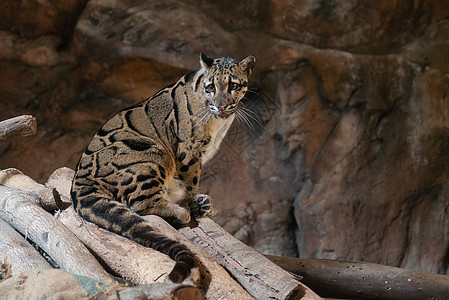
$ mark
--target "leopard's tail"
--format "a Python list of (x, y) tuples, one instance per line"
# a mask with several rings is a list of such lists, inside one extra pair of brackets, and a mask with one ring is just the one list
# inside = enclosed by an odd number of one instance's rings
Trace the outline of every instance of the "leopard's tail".
[(78, 214), (87, 220), (105, 229), (128, 238), (144, 246), (152, 248), (167, 255), (176, 262), (174, 267), (168, 276), (171, 281), (175, 283), (183, 282), (190, 274), (192, 269), (195, 265), (194, 254), (184, 245), (165, 236), (161, 233), (156, 231), (154, 227), (124, 205), (122, 203), (105, 198), (99, 198), (93, 195), (79, 196), (72, 192), (72, 197), (73, 205)]

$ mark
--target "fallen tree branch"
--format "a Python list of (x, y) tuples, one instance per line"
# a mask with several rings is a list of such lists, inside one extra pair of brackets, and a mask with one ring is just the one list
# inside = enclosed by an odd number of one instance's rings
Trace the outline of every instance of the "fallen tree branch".
[(180, 232), (194, 242), (200, 245), (210, 254), (229, 272), (233, 275), (236, 279), (251, 295), (257, 299), (322, 299), (308, 288), (299, 282), (297, 277), (289, 273), (270, 261), (261, 254), (252, 248), (240, 242), (209, 218), (200, 218), (198, 221), (198, 226), (192, 229), (188, 228), (181, 228)]
[(364, 299), (407, 300), (432, 299), (449, 299), (449, 276), (409, 270), (388, 266), (364, 262), (356, 262), (321, 259), (299, 258), (292, 258), (266, 255), (266, 257), (287, 271), (303, 276), (303, 282), (324, 297), (334, 297)]
[(86, 276), (105, 283), (111, 282), (112, 279), (80, 241), (60, 222), (38, 205), (40, 201), (38, 196), (34, 193), (21, 191), (0, 185), (0, 217), (24, 235), (29, 238), (47, 253), (63, 269), (74, 274)]
[(36, 118), (30, 115), (24, 115), (12, 118), (0, 122), (0, 139), (5, 139), (12, 136), (18, 135), (23, 136), (27, 136), (32, 135), (36, 133), (37, 125)]
[(23, 238), (18, 232), (2, 219), (0, 219), (0, 262), (2, 261), (11, 265), (11, 273), (10, 275), (15, 276), (28, 269), (41, 268), (51, 268), (51, 266), (36, 249)]

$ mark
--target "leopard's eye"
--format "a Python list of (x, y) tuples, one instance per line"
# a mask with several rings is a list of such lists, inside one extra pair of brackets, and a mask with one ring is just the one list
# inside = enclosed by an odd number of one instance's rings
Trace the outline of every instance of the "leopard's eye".
[(205, 91), (209, 93), (214, 93), (215, 91), (215, 87), (213, 83), (211, 83), (205, 86)]
[(230, 84), (229, 82), (229, 87), (228, 87), (230, 91), (237, 91), (241, 89), (241, 85), (237, 83), (231, 82)]

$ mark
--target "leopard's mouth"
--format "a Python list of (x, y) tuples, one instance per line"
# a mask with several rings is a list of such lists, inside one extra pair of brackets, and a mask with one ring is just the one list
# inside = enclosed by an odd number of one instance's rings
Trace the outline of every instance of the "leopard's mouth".
[(220, 112), (218, 115), (218, 117), (223, 118), (224, 118), (224, 119), (229, 117), (229, 113), (224, 111)]
[(234, 111), (233, 109), (219, 108), (215, 106), (210, 106), (210, 109), (214, 117), (224, 119), (228, 118)]

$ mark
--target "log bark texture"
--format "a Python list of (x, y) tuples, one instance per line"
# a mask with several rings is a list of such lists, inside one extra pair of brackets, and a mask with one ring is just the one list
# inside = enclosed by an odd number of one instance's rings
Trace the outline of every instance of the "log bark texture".
[(13, 276), (17, 275), (26, 270), (37, 268), (52, 268), (51, 266), (37, 250), (20, 234), (12, 227), (2, 219), (0, 219), (0, 262), (11, 265), (11, 275)]
[(192, 241), (200, 245), (220, 263), (224, 268), (230, 272), (237, 281), (256, 299), (321, 299), (319, 296), (298, 281), (298, 277), (284, 270), (270, 261), (260, 253), (236, 239), (217, 224), (208, 218), (200, 218), (198, 221), (198, 226), (194, 228), (183, 228), (179, 231)]
[(30, 115), (24, 115), (5, 120), (0, 122), (0, 139), (5, 139), (9, 137), (18, 135), (23, 136), (27, 136), (32, 135), (36, 133), (37, 125), (36, 118)]
[(300, 258), (292, 258), (266, 255), (269, 259), (281, 267), (290, 272), (303, 276), (302, 282), (324, 297), (367, 299), (402, 300), (441, 299), (449, 299), (449, 276), (409, 270), (388, 266), (364, 262), (356, 262), (320, 259)]
[(40, 201), (38, 196), (32, 192), (26, 192), (3, 186), (0, 185), (0, 217), (24, 235), (32, 240), (49, 255), (51, 256), (62, 269), (74, 274), (90, 277), (101, 282), (110, 283), (112, 279), (82, 243), (59, 221), (39, 206)]

